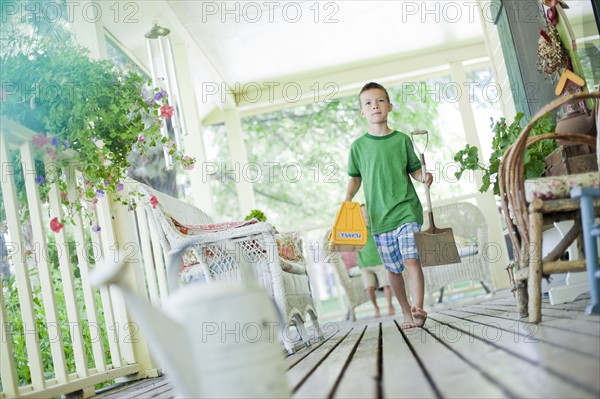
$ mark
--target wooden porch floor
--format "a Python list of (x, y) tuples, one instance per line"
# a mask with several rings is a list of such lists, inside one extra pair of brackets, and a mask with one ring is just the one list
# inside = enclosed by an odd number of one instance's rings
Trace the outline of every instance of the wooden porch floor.
[[(487, 300), (432, 311), (424, 329), (400, 330), (401, 318), (362, 319), (355, 322), (322, 323), (328, 334), (326, 340), (305, 348), (286, 358), (288, 379), (295, 398), (328, 398), (471, 397), (486, 398), (517, 397), (598, 398), (600, 393), (600, 316), (585, 316), (584, 310), (589, 301), (589, 296), (582, 296), (572, 303), (552, 306), (545, 299), (543, 305), (543, 322), (539, 325), (532, 325), (518, 320), (515, 302), (510, 293), (503, 292)], [(163, 377), (136, 382), (103, 392), (93, 398), (171, 398), (174, 394), (167, 377)]]

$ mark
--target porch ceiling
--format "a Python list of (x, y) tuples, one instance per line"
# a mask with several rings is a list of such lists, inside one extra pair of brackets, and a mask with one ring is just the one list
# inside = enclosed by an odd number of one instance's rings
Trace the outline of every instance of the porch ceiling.
[[(429, 1), (388, 0), (384, 1), (350, 0), (324, 1), (308, 0), (286, 1), (245, 1), (160, 0), (122, 3), (118, 19), (112, 2), (100, 2), (104, 8), (102, 21), (106, 29), (144, 66), (148, 63), (144, 35), (151, 27), (153, 21), (171, 30), (171, 38), (176, 52), (184, 49), (189, 61), (201, 121), (209, 116), (213, 122), (221, 118), (213, 113), (236, 103), (243, 113), (256, 108), (257, 102), (244, 104), (244, 98), (219, 95), (223, 92), (253, 86), (268, 90), (265, 82), (281, 84), (274, 94), (281, 100), (281, 86), (293, 82), (302, 87), (303, 100), (310, 101), (316, 88), (323, 90), (326, 83), (333, 82), (337, 89), (337, 95), (354, 93), (359, 86), (369, 80), (384, 80), (392, 76), (439, 66), (455, 60), (487, 56), (478, 4), (482, 0)], [(579, 15), (582, 1), (570, 1), (570, 15)], [(206, 96), (206, 83), (219, 88), (217, 95)], [(491, 20), (493, 13), (489, 7), (483, 7), (485, 20)], [(273, 100), (263, 92), (258, 102)], [(532, 10), (520, 10), (529, 16)]]
[[(227, 83), (261, 82), (284, 77), (318, 73), (325, 69), (340, 69), (347, 65), (418, 50), (452, 44), (481, 37), (482, 31), (473, 1), (469, 11), (462, 3), (448, 2), (454, 7), (447, 7), (439, 2), (375, 1), (353, 1), (319, 2), (311, 1), (206, 3), (202, 5), (189, 1), (168, 2), (184, 27), (212, 61)], [(456, 22), (452, 23), (449, 19), (458, 17), (460, 29)], [(421, 16), (434, 23), (421, 23)], [(423, 14), (426, 7), (432, 12), (429, 16)]]
[[(176, 0), (172, 1), (139, 1), (139, 8), (134, 15), (135, 23), (109, 18), (103, 20), (106, 29), (144, 65), (148, 62), (143, 34), (151, 28), (153, 19), (171, 30), (174, 46), (185, 44), (198, 97), (202, 97), (203, 83), (212, 82), (234, 89), (248, 83), (285, 82), (309, 81), (320, 88), (338, 74), (346, 74), (338, 88), (351, 83), (358, 85), (367, 80), (386, 77), (391, 71), (377, 72), (377, 65), (395, 60), (397, 71), (415, 55), (439, 54), (447, 58), (450, 50), (476, 44), (483, 56), (485, 51), (479, 14), (474, 1), (443, 2), (383, 1), (242, 1), (228, 2)], [(217, 106), (223, 109), (220, 96), (197, 102), (201, 118), (211, 112)], [(431, 58), (425, 58), (424, 64), (411, 66), (412, 70), (431, 67)], [(106, 9), (106, 15), (114, 15), (114, 10)], [(347, 76), (349, 70), (356, 70), (351, 77)]]

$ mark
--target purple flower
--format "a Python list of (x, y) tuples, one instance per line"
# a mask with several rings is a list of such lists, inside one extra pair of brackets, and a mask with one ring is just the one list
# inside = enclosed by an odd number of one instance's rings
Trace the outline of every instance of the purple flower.
[(57, 148), (58, 147), (60, 143), (59, 139), (55, 136), (53, 136), (51, 141), (52, 145)]
[(117, 192), (122, 191), (124, 188), (124, 186), (121, 182), (117, 187)]
[(98, 225), (96, 225), (91, 228), (91, 230), (95, 233), (99, 233), (101, 231), (101, 227)]
[(99, 198), (103, 198), (105, 194), (106, 193), (102, 190), (98, 189), (96, 191), (96, 196)]
[(70, 148), (70, 145), (68, 141), (66, 140), (63, 141), (63, 145), (66, 149)]
[(158, 101), (162, 99), (167, 97), (167, 92), (163, 89), (154, 94), (154, 100)]
[(152, 106), (156, 103), (155, 102), (154, 98), (146, 98), (148, 99), (144, 99), (144, 100), (148, 106)]
[(43, 184), (45, 181), (45, 177), (40, 175), (36, 177), (35, 182), (38, 184)]

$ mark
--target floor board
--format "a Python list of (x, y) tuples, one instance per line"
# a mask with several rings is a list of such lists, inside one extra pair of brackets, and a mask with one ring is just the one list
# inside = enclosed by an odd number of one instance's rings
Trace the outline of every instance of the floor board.
[[(286, 357), (287, 378), (294, 397), (299, 398), (492, 398), (513, 397), (598, 398), (600, 394), (600, 317), (586, 315), (584, 311), (590, 297), (583, 296), (570, 303), (553, 306), (545, 299), (542, 304), (542, 323), (534, 325), (518, 317), (515, 298), (507, 291), (486, 298), (465, 303), (434, 307), (424, 328), (401, 330), (402, 317), (364, 318), (354, 322), (327, 323), (325, 339)], [(166, 376), (120, 386), (97, 395), (95, 399), (132, 398), (172, 398), (175, 394)]]

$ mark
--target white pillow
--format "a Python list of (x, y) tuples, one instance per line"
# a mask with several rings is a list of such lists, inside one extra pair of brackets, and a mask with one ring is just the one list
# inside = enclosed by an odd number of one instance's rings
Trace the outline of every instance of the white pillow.
[(458, 253), (461, 258), (470, 256), (474, 255), (478, 253), (478, 243), (474, 242), (467, 242), (463, 243), (456, 243), (457, 247)]

